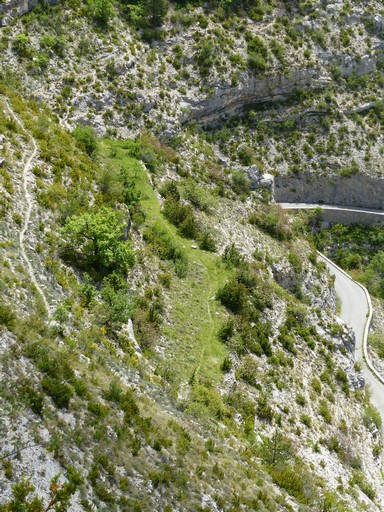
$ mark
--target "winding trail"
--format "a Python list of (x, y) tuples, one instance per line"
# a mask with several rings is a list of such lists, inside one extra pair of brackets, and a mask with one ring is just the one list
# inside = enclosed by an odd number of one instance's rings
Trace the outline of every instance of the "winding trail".
[(14, 112), (7, 98), (4, 98), (4, 103), (8, 112), (15, 121), (20, 127), (22, 131), (29, 139), (33, 147), (32, 152), (27, 160), (23, 165), (22, 177), (23, 185), (23, 190), (25, 203), (22, 214), (22, 225), (19, 234), (20, 251), (32, 283), (36, 289), (42, 300), (45, 311), (49, 316), (50, 308), (47, 298), (44, 292), (38, 282), (31, 261), (28, 257), (26, 250), (25, 239), (29, 224), (33, 205), (33, 199), (29, 190), (29, 186), (31, 179), (31, 169), (34, 158), (35, 159), (38, 149), (35, 139), (28, 133), (19, 117)]
[[(356, 345), (355, 346), (355, 360), (363, 362), (363, 370), (365, 381), (370, 386), (372, 403), (376, 406), (380, 413), (384, 423), (384, 379), (375, 369), (372, 362), (369, 357), (367, 348), (368, 336), (372, 314), (372, 308), (370, 296), (366, 288), (362, 285), (354, 280), (343, 270), (323, 254), (319, 253), (320, 257), (326, 264), (331, 274), (335, 276), (335, 286), (336, 292), (341, 301), (341, 319), (351, 326), (355, 334)], [(326, 209), (330, 209), (341, 212), (346, 211), (357, 211), (375, 215), (384, 215), (383, 211), (327, 205), (297, 204), (281, 203), (281, 207), (288, 210), (315, 209), (319, 208)]]

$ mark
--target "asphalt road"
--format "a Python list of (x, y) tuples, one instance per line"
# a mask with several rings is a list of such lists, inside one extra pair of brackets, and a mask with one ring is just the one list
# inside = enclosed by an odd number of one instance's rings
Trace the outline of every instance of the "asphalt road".
[[(369, 309), (367, 299), (363, 289), (335, 265), (328, 261), (324, 260), (331, 273), (335, 276), (335, 288), (341, 302), (341, 311), (340, 315), (341, 319), (353, 328), (356, 340), (355, 351), (355, 360), (362, 362), (365, 381), (369, 387), (371, 392), (371, 401), (377, 407), (381, 414), (384, 423), (384, 386), (377, 378), (368, 367), (363, 357), (363, 338), (365, 325)], [(384, 216), (384, 211), (357, 207), (348, 207), (333, 205), (326, 205), (299, 203), (280, 203), (281, 208), (292, 210), (321, 208), (325, 209), (343, 211), (355, 211), (368, 213)]]
[(355, 361), (362, 361), (365, 381), (369, 385), (371, 392), (371, 401), (377, 407), (381, 414), (384, 423), (384, 386), (370, 371), (363, 359), (363, 340), (364, 330), (368, 312), (368, 304), (366, 296), (362, 288), (349, 277), (342, 272), (335, 266), (324, 260), (331, 274), (335, 275), (335, 288), (341, 302), (341, 309), (340, 318), (353, 328), (356, 337), (355, 356)]
[(363, 212), (369, 214), (373, 214), (377, 215), (384, 216), (384, 211), (380, 210), (357, 207), (340, 206), (334, 205), (317, 204), (297, 203), (278, 203), (281, 207), (281, 208), (289, 210), (314, 209), (333, 210), (340, 211)]

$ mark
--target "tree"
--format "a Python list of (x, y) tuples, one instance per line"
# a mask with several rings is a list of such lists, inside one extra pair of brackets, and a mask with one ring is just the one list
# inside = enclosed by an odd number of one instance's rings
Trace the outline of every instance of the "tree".
[(168, 9), (168, 0), (142, 0), (142, 4), (143, 12), (145, 18), (148, 22), (151, 27), (157, 27), (161, 26), (165, 16), (166, 16)]
[(107, 207), (102, 207), (100, 210), (70, 217), (67, 221), (63, 231), (64, 236), (67, 238), (67, 248), (72, 253), (72, 257), (79, 255), (82, 257), (86, 266), (90, 266), (94, 265), (98, 270), (112, 270), (116, 269), (125, 272), (134, 264), (134, 253), (131, 247), (130, 242), (122, 239), (124, 227), (124, 223), (116, 211)]
[(89, 126), (85, 126), (77, 125), (73, 131), (73, 135), (76, 140), (85, 150), (90, 157), (96, 150), (97, 148), (97, 140), (95, 132), (93, 128)]
[(130, 14), (132, 22), (137, 26), (143, 28), (153, 28), (161, 26), (166, 15), (168, 10), (168, 0), (141, 0), (140, 5), (130, 5)]
[(90, 4), (91, 14), (94, 20), (98, 23), (103, 25), (107, 25), (111, 18), (114, 16), (115, 12), (112, 4), (110, 0), (91, 0)]
[(276, 428), (271, 437), (266, 437), (263, 441), (260, 447), (260, 454), (263, 460), (269, 465), (275, 465), (281, 462), (285, 462), (291, 458), (292, 458), (294, 454), (292, 445), (290, 440), (286, 437), (279, 431)]

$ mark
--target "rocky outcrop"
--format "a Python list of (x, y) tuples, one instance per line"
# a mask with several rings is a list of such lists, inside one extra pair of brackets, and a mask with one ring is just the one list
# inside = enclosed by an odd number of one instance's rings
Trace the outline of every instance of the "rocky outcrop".
[(326, 78), (320, 77), (314, 69), (301, 69), (291, 71), (287, 76), (282, 74), (270, 76), (261, 79), (256, 77), (246, 78), (236, 87), (219, 87), (214, 95), (198, 103), (193, 103), (189, 114), (185, 121), (196, 121), (205, 125), (214, 125), (234, 115), (242, 113), (260, 104), (285, 101), (294, 96), (295, 91), (302, 88), (320, 89), (326, 87), (330, 81)]
[[(289, 100), (295, 100), (295, 93), (301, 89), (319, 90), (326, 87), (333, 80), (328, 76), (319, 74), (314, 68), (292, 69), (289, 74), (277, 74), (259, 78), (245, 74), (240, 80), (239, 85), (235, 87), (225, 86), (218, 86), (215, 93), (205, 100), (198, 102), (189, 101), (191, 108), (189, 114), (185, 117), (184, 122), (195, 121), (201, 124), (213, 126), (235, 115), (242, 114), (260, 105), (271, 103), (282, 102)], [(322, 52), (321, 57), (326, 68), (338, 66), (342, 76), (347, 77), (354, 75), (358, 76), (372, 73), (376, 70), (378, 63), (383, 57), (383, 46), (381, 42), (371, 53), (355, 58), (347, 54), (336, 55), (331, 52)], [(380, 26), (381, 21), (377, 20)]]
[[(16, 16), (23, 15), (30, 11), (40, 3), (42, 3), (42, 0), (7, 0), (3, 3), (0, 3), (0, 26), (6, 26), (11, 18)], [(49, 5), (54, 5), (58, 4), (60, 0), (45, 0), (43, 1)]]
[(274, 194), (274, 176), (268, 173), (261, 174), (257, 166), (253, 165), (246, 170), (250, 183), (251, 190), (255, 190), (261, 188), (268, 190), (273, 198)]
[(384, 209), (384, 178), (372, 178), (365, 175), (357, 174), (347, 177), (339, 175), (317, 175), (307, 172), (296, 175), (275, 176), (275, 193), (274, 197), (276, 202), (301, 203), (321, 204), (321, 203), (333, 205), (360, 207), (374, 209)]

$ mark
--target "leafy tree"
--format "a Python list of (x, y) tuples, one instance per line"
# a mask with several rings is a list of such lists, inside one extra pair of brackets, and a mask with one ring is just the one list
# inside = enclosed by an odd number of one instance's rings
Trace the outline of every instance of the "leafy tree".
[(107, 207), (102, 207), (100, 210), (73, 216), (68, 219), (62, 233), (67, 237), (67, 247), (73, 256), (80, 254), (87, 266), (95, 265), (98, 270), (110, 270), (117, 269), (125, 273), (134, 263), (134, 253), (129, 242), (122, 239), (124, 224), (117, 212)]
[(107, 25), (115, 13), (113, 6), (110, 0), (91, 0), (90, 4), (91, 14), (94, 20), (98, 23), (103, 25)]
[(93, 128), (89, 126), (85, 126), (77, 125), (73, 131), (73, 135), (76, 140), (85, 150), (90, 156), (96, 151), (97, 147), (97, 140), (95, 132)]

